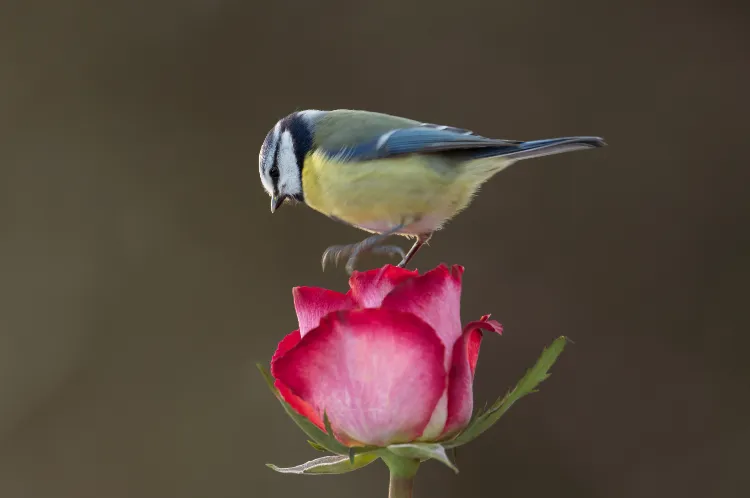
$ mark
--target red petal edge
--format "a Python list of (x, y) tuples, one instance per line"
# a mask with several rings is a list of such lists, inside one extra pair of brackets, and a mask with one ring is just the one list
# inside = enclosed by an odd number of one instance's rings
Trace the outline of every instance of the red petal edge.
[(296, 346), (301, 341), (301, 335), (299, 330), (295, 330), (283, 338), (278, 345), (271, 361), (271, 373), (275, 380), (274, 385), (283, 399), (297, 412), (308, 419), (320, 428), (325, 431), (324, 425), (322, 420), (315, 412), (310, 405), (293, 393), (289, 388), (276, 378), (276, 369), (277, 361)]
[(418, 270), (409, 270), (391, 265), (385, 265), (384, 267), (362, 272), (354, 271), (349, 280), (349, 284), (352, 296), (359, 305), (364, 308), (372, 308), (380, 306), (383, 300), (395, 287), (404, 282), (419, 276)]
[(464, 334), (469, 333), (469, 338), (467, 344), (467, 354), (472, 376), (473, 376), (476, 368), (482, 337), (482, 330), (494, 332), (501, 335), (503, 331), (503, 327), (498, 321), (488, 319), (492, 316), (488, 314), (481, 317), (480, 320), (469, 322), (464, 328)]
[(309, 404), (293, 393), (283, 382), (276, 380), (274, 384), (282, 397), (293, 409), (316, 425), (318, 427), (325, 432), (325, 427), (322, 419)]
[(469, 322), (464, 328), (462, 336), (455, 344), (453, 350), (452, 363), (449, 375), (448, 396), (448, 414), (445, 427), (442, 436), (450, 435), (463, 428), (470, 420), (473, 408), (473, 380), (479, 353), (482, 337), (482, 330), (493, 331), (501, 335), (502, 331), (501, 324), (493, 320), (489, 320), (490, 315), (485, 315), (478, 321)]
[(293, 293), (294, 305), (298, 319), (300, 332), (303, 337), (311, 330), (318, 326), (321, 319), (330, 312), (353, 308), (356, 304), (353, 299), (349, 294), (345, 294), (322, 288), (301, 286), (293, 288)]
[(285, 354), (299, 343), (301, 339), (301, 335), (299, 330), (295, 330), (284, 337), (279, 343), (271, 361), (271, 372), (272, 376), (276, 377), (274, 369), (277, 361), (279, 359)]
[(462, 334), (462, 330), (460, 318), (460, 302), (462, 277), (464, 268), (456, 264), (449, 269), (446, 265), (442, 264), (422, 275), (404, 282), (390, 292), (383, 301), (382, 307), (412, 313), (422, 319), (434, 328), (445, 345), (449, 356), (454, 344)]

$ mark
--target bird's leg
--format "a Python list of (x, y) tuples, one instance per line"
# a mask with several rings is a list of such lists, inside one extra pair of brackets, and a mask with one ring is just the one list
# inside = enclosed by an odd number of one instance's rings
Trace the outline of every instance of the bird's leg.
[(374, 254), (383, 254), (388, 256), (393, 255), (397, 255), (401, 257), (401, 258), (405, 257), (405, 251), (401, 247), (394, 245), (385, 245), (381, 246), (374, 247), (369, 251)]
[(428, 234), (423, 234), (418, 236), (416, 241), (408, 252), (397, 266), (402, 268), (406, 268), (405, 267), (421, 248), (424, 244), (428, 243), (432, 236), (432, 232)]
[(397, 246), (386, 246), (374, 247), (388, 237), (396, 233), (406, 225), (403, 223), (392, 229), (382, 233), (371, 236), (358, 243), (347, 245), (332, 246), (326, 249), (322, 257), (322, 266), (324, 270), (329, 259), (336, 263), (343, 257), (348, 255), (346, 269), (349, 274), (353, 273), (355, 263), (358, 256), (361, 252), (369, 250), (373, 252), (389, 254), (397, 254), (405, 258), (403, 249)]

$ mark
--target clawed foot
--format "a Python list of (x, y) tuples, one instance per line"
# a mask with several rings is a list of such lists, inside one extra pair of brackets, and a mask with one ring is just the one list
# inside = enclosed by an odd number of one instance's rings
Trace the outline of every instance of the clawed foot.
[(347, 273), (351, 275), (353, 273), (355, 264), (358, 256), (364, 251), (369, 251), (374, 254), (397, 255), (401, 257), (403, 262), (405, 258), (405, 253), (403, 249), (395, 245), (377, 246), (373, 247), (369, 240), (366, 240), (356, 244), (331, 246), (324, 251), (322, 258), (322, 266), (324, 271), (329, 260), (336, 265), (345, 258), (348, 258), (345, 266)]
[(327, 249), (323, 254), (322, 259), (322, 266), (324, 271), (328, 261), (331, 260), (336, 264), (345, 257), (348, 257), (345, 268), (348, 274), (352, 274), (354, 270), (354, 265), (359, 254), (364, 251), (369, 251), (378, 254), (395, 254), (402, 257), (402, 262), (408, 261), (409, 257), (400, 247), (391, 245), (379, 246), (387, 237), (397, 233), (407, 224), (402, 223), (387, 231), (370, 237), (356, 244), (332, 246)]
[(403, 262), (406, 255), (405, 251), (401, 247), (393, 245), (388, 245), (384, 246), (377, 246), (370, 251), (375, 254), (381, 254), (389, 256), (397, 256), (401, 257)]

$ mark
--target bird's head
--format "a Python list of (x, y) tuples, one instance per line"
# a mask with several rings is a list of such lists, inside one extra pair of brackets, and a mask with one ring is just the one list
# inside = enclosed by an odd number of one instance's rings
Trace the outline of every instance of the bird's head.
[(304, 202), (304, 195), (302, 183), (302, 172), (305, 158), (311, 149), (313, 142), (313, 117), (317, 116), (322, 111), (303, 111), (293, 113), (280, 120), (268, 133), (262, 145), (259, 155), (259, 170), (261, 182), (265, 190), (271, 197), (271, 212), (275, 211), (288, 199)]

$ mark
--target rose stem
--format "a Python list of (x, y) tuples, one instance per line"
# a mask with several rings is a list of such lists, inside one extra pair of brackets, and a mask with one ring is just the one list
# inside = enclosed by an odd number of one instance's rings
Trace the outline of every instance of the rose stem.
[(413, 490), (414, 478), (420, 463), (419, 460), (410, 459), (393, 455), (384, 455), (383, 459), (390, 471), (389, 492), (389, 498), (413, 498)]

